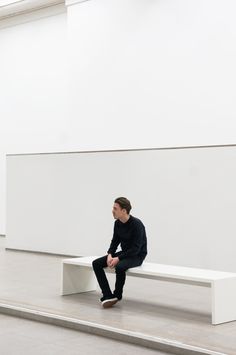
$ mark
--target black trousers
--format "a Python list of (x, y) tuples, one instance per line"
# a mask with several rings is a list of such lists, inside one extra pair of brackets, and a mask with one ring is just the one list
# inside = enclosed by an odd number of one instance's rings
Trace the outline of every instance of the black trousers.
[[(134, 256), (132, 257), (128, 257), (119, 261), (115, 268), (116, 276), (115, 289), (113, 294), (120, 299), (122, 298), (123, 288), (125, 283), (126, 275), (126, 271), (130, 268), (135, 267), (141, 265), (144, 259), (139, 256)], [(104, 268), (107, 268), (107, 254), (93, 261), (93, 269), (102, 292), (104, 297), (108, 297), (112, 296), (112, 293), (105, 273)], [(113, 257), (119, 256), (122, 252), (118, 252), (113, 255)]]

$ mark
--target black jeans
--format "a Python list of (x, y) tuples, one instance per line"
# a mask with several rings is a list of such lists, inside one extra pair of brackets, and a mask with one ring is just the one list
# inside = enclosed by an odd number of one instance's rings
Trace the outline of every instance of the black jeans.
[[(119, 261), (115, 268), (116, 276), (115, 289), (113, 294), (120, 299), (122, 298), (123, 288), (125, 283), (126, 275), (126, 271), (130, 268), (135, 267), (141, 265), (144, 259), (139, 256), (134, 256), (132, 257), (128, 257)], [(94, 260), (92, 265), (98, 282), (104, 297), (108, 297), (112, 296), (112, 294), (106, 275), (104, 270), (107, 266), (107, 255), (106, 255)], [(118, 252), (113, 255), (113, 257), (119, 256), (122, 252)]]

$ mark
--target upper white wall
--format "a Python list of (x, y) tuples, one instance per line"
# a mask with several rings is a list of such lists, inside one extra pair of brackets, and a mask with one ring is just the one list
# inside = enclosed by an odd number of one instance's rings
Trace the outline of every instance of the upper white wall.
[(2, 103), (0, 106), (0, 116), (4, 118), (1, 127), (1, 142), (7, 152), (42, 151), (52, 150), (56, 143), (61, 143), (67, 115), (67, 83), (66, 40), (66, 12), (54, 15), (52, 12), (49, 16), (38, 19), (34, 17), (32, 21), (1, 29), (0, 34), (0, 48), (1, 54), (0, 59), (1, 77), (0, 86)]
[(202, 145), (234, 143), (236, 139), (236, 91), (235, 87), (236, 73), (236, 25), (235, 18), (236, 4), (234, 0), (121, 0), (97, 0), (81, 3), (68, 7), (68, 20), (71, 58), (70, 63), (71, 75), (70, 79), (71, 114), (71, 145), (76, 149), (78, 145), (90, 149)]

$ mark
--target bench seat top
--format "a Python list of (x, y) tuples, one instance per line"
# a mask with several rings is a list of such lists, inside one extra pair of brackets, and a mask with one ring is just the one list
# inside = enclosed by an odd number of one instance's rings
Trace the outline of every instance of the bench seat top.
[[(162, 264), (143, 262), (142, 266), (135, 267), (128, 270), (126, 273), (135, 276), (145, 277), (162, 278), (171, 279), (186, 280), (205, 283), (210, 283), (214, 281), (223, 279), (232, 278), (236, 278), (236, 273), (219, 271), (204, 269), (187, 267)], [(99, 257), (97, 256), (89, 256), (87, 257), (78, 257), (66, 259), (62, 260), (63, 264), (77, 265), (91, 267), (92, 265), (92, 261)], [(109, 271), (115, 271), (107, 269)]]

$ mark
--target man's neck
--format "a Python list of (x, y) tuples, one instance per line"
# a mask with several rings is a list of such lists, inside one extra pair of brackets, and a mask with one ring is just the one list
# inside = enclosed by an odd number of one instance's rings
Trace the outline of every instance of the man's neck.
[(127, 215), (118, 219), (123, 223), (125, 223), (129, 220), (130, 216), (131, 215)]

